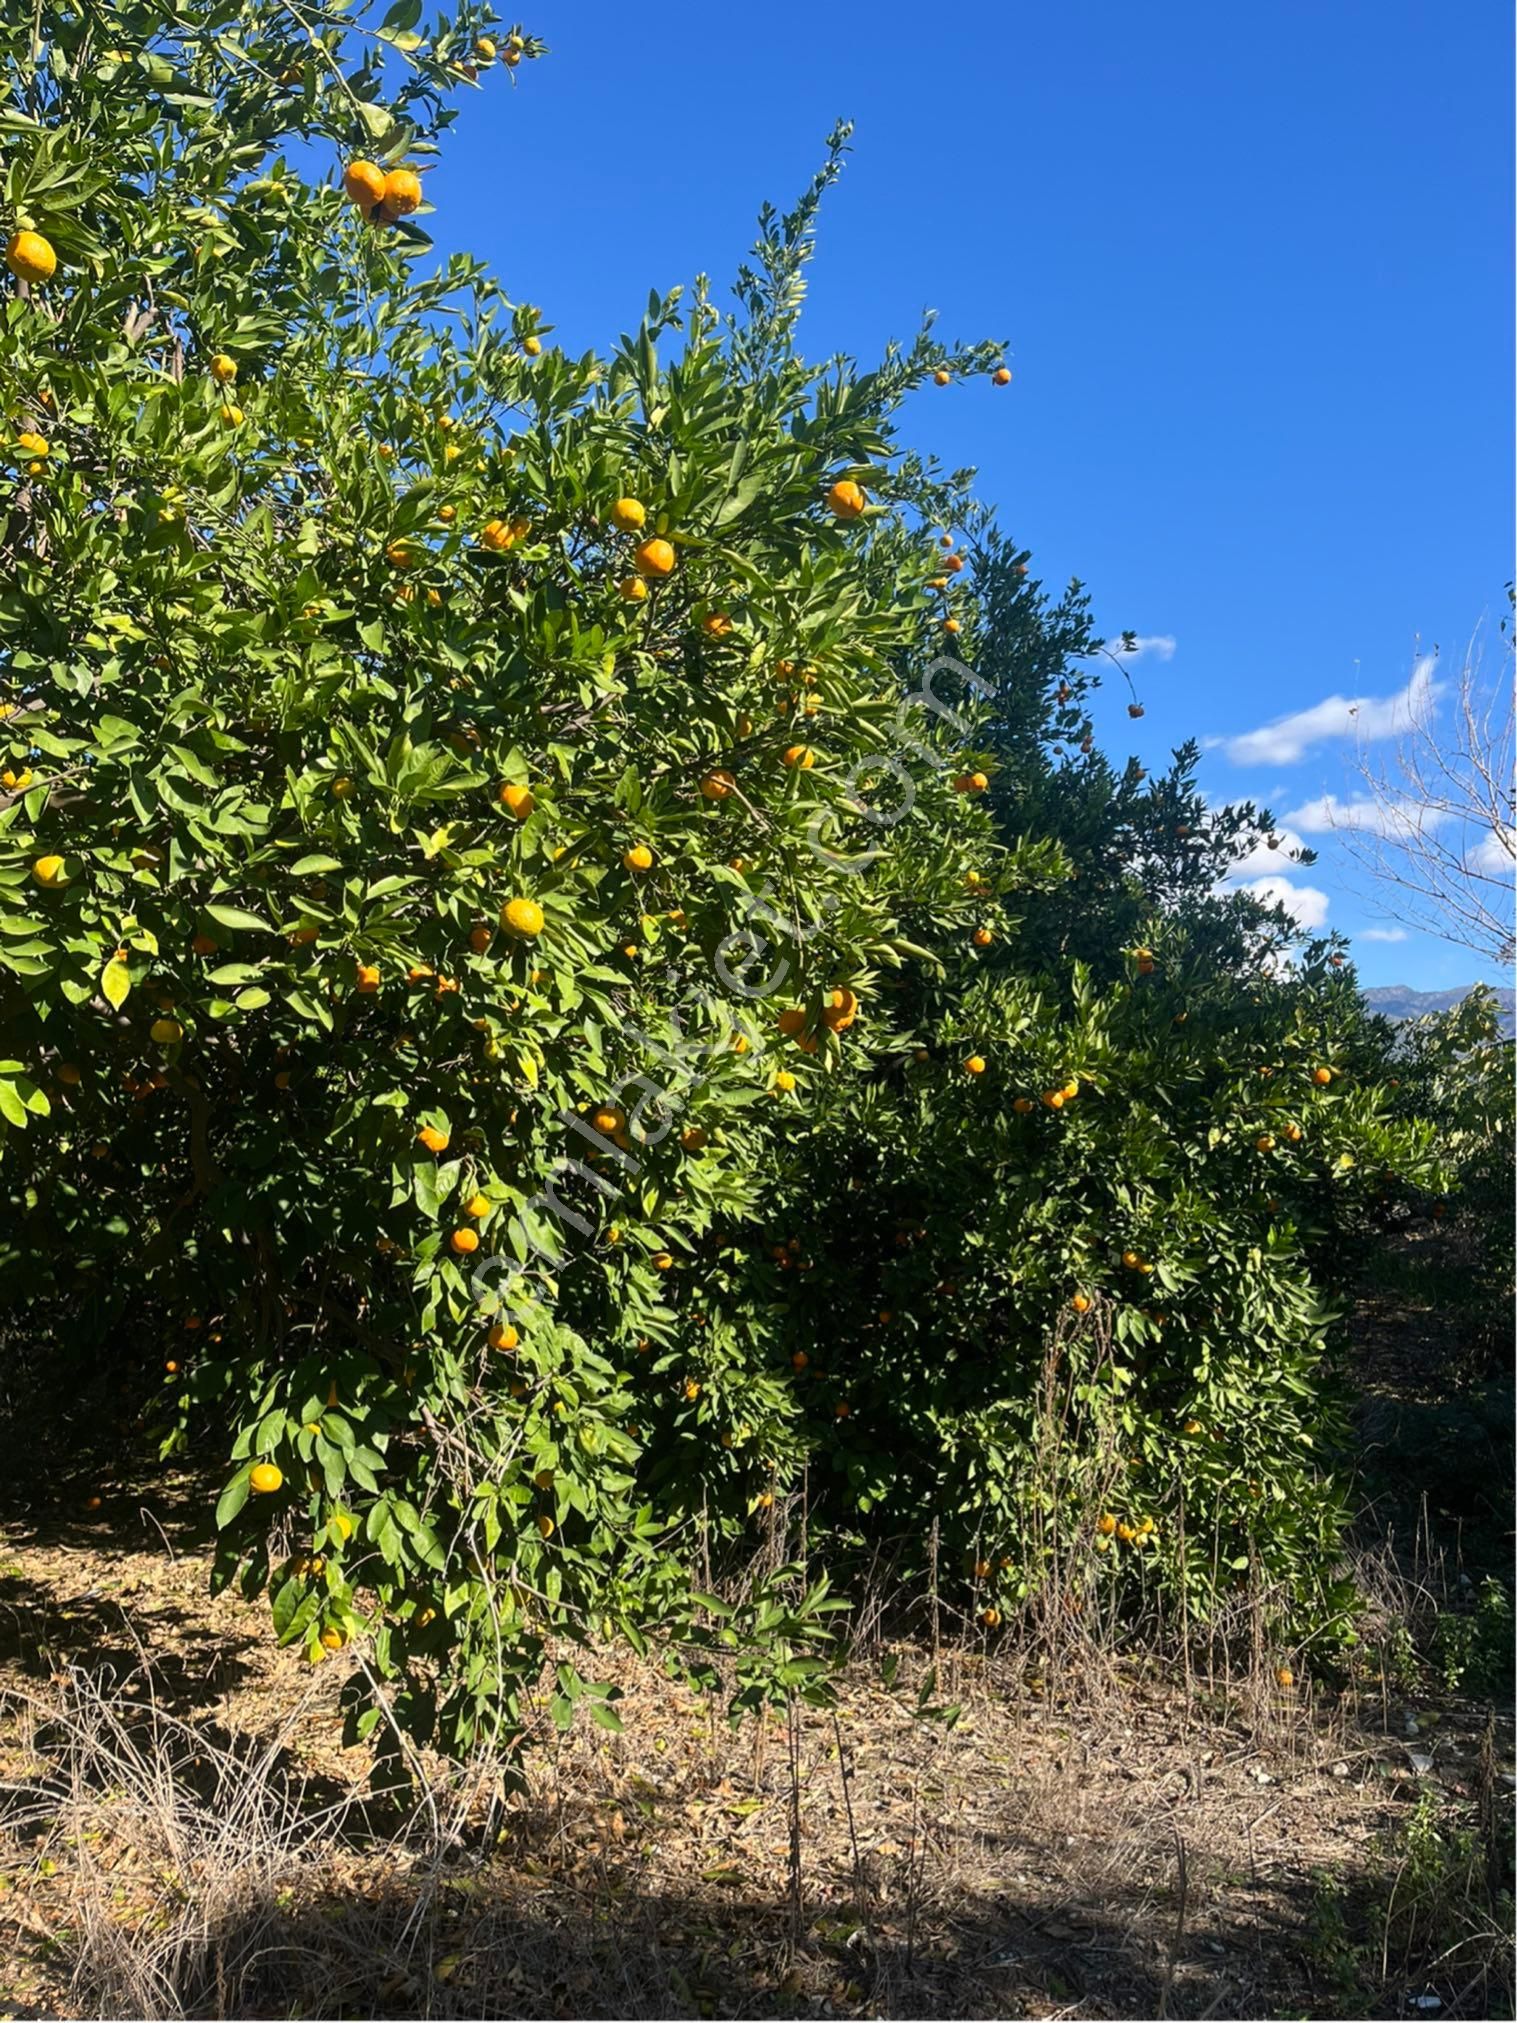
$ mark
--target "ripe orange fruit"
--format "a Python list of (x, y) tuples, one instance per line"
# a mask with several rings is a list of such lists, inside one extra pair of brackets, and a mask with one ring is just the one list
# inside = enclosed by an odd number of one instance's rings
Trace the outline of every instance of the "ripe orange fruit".
[(1203, 1429), (1200, 1421), (1189, 1417), (1183, 1424), (1182, 1430), (1184, 1434), (1191, 1436), (1200, 1434)]
[(1140, 1269), (1141, 1261), (1138, 1253), (1130, 1249), (1123, 1251), (1121, 1261), (1124, 1267), (1131, 1270)]
[(44, 888), (57, 888), (68, 882), (65, 871), (65, 861), (62, 856), (49, 854), (36, 859), (31, 867), (31, 875), (35, 883)]
[(1066, 1100), (1073, 1100), (1079, 1095), (1079, 1085), (1078, 1078), (1072, 1077), (1063, 1086), (1062, 1092)]
[(944, 558), (943, 567), (954, 574), (960, 573), (965, 565), (963, 557), (957, 554), (950, 554)]
[(1071, 1297), (1070, 1305), (1076, 1313), (1082, 1314), (1088, 1311), (1091, 1305), (1090, 1298), (1082, 1293), (1077, 1293)]
[(465, 1214), (477, 1220), (487, 1219), (492, 1210), (492, 1204), (486, 1196), (476, 1192), (466, 1202), (464, 1206)]
[(672, 574), (676, 564), (675, 551), (669, 542), (661, 538), (653, 538), (640, 544), (634, 552), (634, 565), (642, 577), (662, 578)]
[(283, 1480), (282, 1472), (278, 1466), (269, 1462), (263, 1462), (254, 1466), (250, 1473), (249, 1482), (253, 1491), (262, 1494), (272, 1494), (281, 1487)]
[(525, 821), (532, 812), (535, 805), (534, 796), (527, 786), (515, 783), (505, 783), (498, 789), (498, 801), (516, 821)]
[(1108, 1512), (1101, 1515), (1097, 1518), (1096, 1529), (1098, 1534), (1104, 1537), (1109, 1537), (1117, 1530), (1117, 1521), (1114, 1515)]
[(651, 1261), (655, 1269), (662, 1272), (670, 1270), (673, 1266), (674, 1260), (672, 1255), (664, 1250), (654, 1254)]
[(33, 782), (33, 773), (31, 767), (24, 767), (18, 771), (8, 768), (0, 773), (0, 785), (8, 791), (17, 793), (25, 791)]
[(203, 933), (197, 933), (192, 939), (191, 946), (193, 954), (203, 957), (209, 957), (219, 952), (219, 946), (213, 938)]
[(440, 1154), (446, 1150), (450, 1142), (449, 1133), (432, 1126), (422, 1126), (417, 1133), (418, 1141), (429, 1151), (435, 1154)]
[(635, 603), (645, 601), (649, 594), (647, 584), (639, 577), (634, 576), (624, 579), (619, 585), (619, 593), (624, 600)]
[(648, 846), (640, 844), (629, 847), (624, 853), (622, 860), (625, 869), (631, 872), (643, 872), (652, 868), (654, 863), (654, 854)]
[(748, 1036), (739, 1032), (733, 1039), (733, 1050), (740, 1055), (746, 1054), (750, 1049), (750, 1042)]
[(1032, 1099), (1025, 1096), (1020, 1096), (1014, 1099), (1012, 1106), (1014, 1113), (1024, 1116), (1031, 1113), (1036, 1107)]
[(483, 953), (488, 949), (493, 938), (493, 932), (488, 926), (481, 924), (471, 930), (469, 939), (471, 948), (475, 953)]
[(622, 531), (634, 532), (642, 529), (646, 519), (646, 507), (633, 497), (621, 497), (614, 503), (610, 516), (614, 524)]
[(613, 1136), (625, 1129), (627, 1121), (625, 1111), (614, 1105), (606, 1104), (598, 1107), (592, 1112), (591, 1121), (596, 1130), (606, 1136)]
[(347, 1640), (345, 1633), (338, 1626), (330, 1625), (320, 1632), (319, 1643), (326, 1651), (335, 1652), (344, 1648)]
[(975, 930), (972, 938), (974, 946), (984, 948), (992, 944), (994, 937), (990, 928), (982, 927)]
[(727, 613), (719, 612), (708, 614), (702, 622), (702, 628), (708, 637), (718, 640), (724, 639), (730, 635), (733, 630), (733, 621)]
[(990, 1629), (999, 1625), (1001, 1618), (999, 1610), (994, 1607), (989, 1607), (982, 1611), (979, 1618), (982, 1624)]
[(823, 1013), (823, 1018), (829, 1029), (835, 1032), (847, 1030), (855, 1020), (858, 1010), (858, 1000), (856, 994), (844, 987), (837, 987), (830, 992)]
[(209, 370), (212, 377), (218, 384), (226, 385), (236, 381), (238, 369), (235, 360), (225, 353), (217, 353), (209, 360)]
[(503, 1352), (507, 1352), (515, 1348), (519, 1341), (518, 1331), (511, 1324), (497, 1323), (489, 1329), (488, 1340), (490, 1348)]
[(1011, 383), (1012, 374), (1009, 368), (1003, 365), (995, 370), (992, 376), (993, 383), (998, 386), (1003, 386)]
[(1273, 1137), (1268, 1134), (1260, 1134), (1254, 1141), (1256, 1151), (1262, 1154), (1272, 1150), (1275, 1142)]
[(788, 770), (810, 770), (814, 766), (816, 754), (810, 747), (797, 744), (786, 748), (782, 755), (782, 762)]
[(700, 794), (708, 800), (719, 801), (728, 798), (735, 791), (736, 783), (734, 775), (728, 769), (719, 769), (705, 775), (700, 782)]
[(1065, 1095), (1062, 1089), (1043, 1092), (1041, 1099), (1044, 1106), (1057, 1111), (1062, 1108), (1066, 1100)]
[(183, 1036), (183, 1027), (176, 1019), (165, 1017), (154, 1020), (149, 1029), (151, 1039), (158, 1045), (167, 1046), (177, 1043)]
[(973, 1054), (964, 1061), (963, 1065), (966, 1072), (974, 1077), (983, 1074), (986, 1068), (986, 1060), (978, 1054)]
[(1293, 1144), (1300, 1142), (1303, 1136), (1302, 1127), (1292, 1122), (1285, 1128), (1285, 1135), (1288, 1141)]
[(959, 619), (950, 617), (943, 622), (943, 630), (951, 635), (957, 635), (961, 629)]
[(529, 939), (534, 938), (541, 933), (544, 925), (544, 915), (540, 905), (529, 899), (518, 897), (508, 901), (501, 911), (500, 924), (504, 930), (516, 936)]
[(454, 1231), (449, 1239), (454, 1253), (469, 1254), (478, 1250), (480, 1241), (478, 1232), (470, 1228), (464, 1227)]
[(1317, 1086), (1328, 1086), (1333, 1078), (1333, 1072), (1328, 1066), (1319, 1066), (1313, 1072), (1313, 1081)]
[(951, 384), (951, 373), (945, 369), (939, 368), (934, 374), (934, 383), (940, 386)]
[(803, 1031), (806, 1023), (806, 1011), (800, 1007), (791, 1007), (781, 1013), (776, 1022), (779, 1033), (785, 1037), (793, 1037)]
[(83, 1508), (87, 1511), (95, 1511), (101, 1508), (103, 1500), (99, 1494), (92, 1494), (84, 1499)]
[(1283, 1690), (1290, 1690), (1294, 1684), (1294, 1677), (1293, 1672), (1289, 1666), (1280, 1666), (1276, 1672), (1277, 1685)]
[(51, 279), (56, 270), (57, 256), (52, 244), (41, 234), (28, 230), (18, 230), (9, 239), (6, 249), (6, 262), (16, 279), (39, 285)]
[(680, 1143), (683, 1150), (693, 1153), (703, 1148), (707, 1141), (707, 1135), (704, 1129), (698, 1126), (689, 1126), (680, 1134)]
[(420, 207), (423, 195), (420, 179), (414, 170), (398, 167), (385, 175), (380, 209), (385, 221), (391, 222), (398, 218), (411, 215)]
[(867, 503), (866, 495), (858, 484), (850, 480), (838, 480), (829, 490), (826, 496), (826, 503), (836, 518), (847, 520), (855, 519), (863, 512)]
[(358, 158), (349, 164), (343, 173), (343, 189), (351, 201), (367, 215), (375, 210), (384, 199), (386, 180), (385, 172), (375, 164)]

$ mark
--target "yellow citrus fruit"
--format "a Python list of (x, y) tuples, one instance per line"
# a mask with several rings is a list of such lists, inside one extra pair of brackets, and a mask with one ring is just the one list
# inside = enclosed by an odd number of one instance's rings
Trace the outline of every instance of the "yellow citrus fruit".
[(850, 480), (838, 480), (829, 490), (826, 496), (826, 503), (836, 518), (848, 520), (855, 519), (863, 512), (867, 503), (866, 495), (858, 484)]
[(787, 747), (782, 756), (782, 762), (787, 769), (810, 770), (815, 765), (816, 753), (808, 746), (798, 744)]
[(223, 385), (230, 384), (236, 380), (238, 372), (237, 362), (225, 353), (217, 353), (209, 360), (209, 370), (214, 380)]
[(641, 577), (633, 576), (622, 580), (618, 587), (620, 596), (626, 601), (635, 603), (645, 601), (649, 594), (647, 585)]
[(611, 509), (612, 522), (622, 531), (633, 532), (640, 530), (646, 522), (646, 507), (639, 501), (631, 496), (619, 498)]
[(1071, 1297), (1070, 1305), (1076, 1313), (1082, 1314), (1088, 1311), (1091, 1305), (1091, 1299), (1082, 1293), (1077, 1293)]
[(415, 170), (398, 167), (385, 175), (381, 205), (383, 214), (388, 221), (411, 215), (420, 207), (422, 200), (422, 186)]
[(435, 1154), (439, 1154), (446, 1150), (450, 1142), (449, 1132), (430, 1126), (422, 1126), (417, 1133), (418, 1141), (428, 1150)]
[(493, 1349), (504, 1352), (510, 1351), (518, 1345), (519, 1335), (515, 1327), (509, 1324), (497, 1323), (491, 1327), (488, 1337), (489, 1346)]
[(57, 255), (51, 243), (41, 234), (28, 230), (17, 230), (8, 240), (6, 251), (7, 264), (15, 278), (34, 284), (46, 283), (56, 271)]
[(515, 821), (525, 821), (532, 812), (535, 805), (534, 796), (528, 787), (515, 783), (505, 783), (498, 789), (498, 799)]
[(675, 551), (669, 542), (660, 538), (653, 538), (640, 544), (634, 552), (634, 564), (640, 575), (647, 577), (664, 578), (672, 573), (676, 563)]
[(733, 630), (733, 622), (730, 616), (725, 613), (709, 613), (702, 622), (702, 629), (708, 637), (718, 640), (728, 637)]
[(245, 418), (244, 414), (240, 407), (232, 404), (224, 404), (219, 411), (219, 418), (223, 426), (230, 429), (242, 426)]
[(947, 369), (939, 368), (934, 374), (934, 383), (940, 386), (950, 385), (952, 375)]
[(664, 1250), (654, 1254), (651, 1261), (655, 1269), (666, 1272), (672, 1268), (674, 1260), (672, 1255)]
[(1064, 1105), (1066, 1098), (1062, 1089), (1044, 1092), (1041, 1099), (1045, 1107), (1055, 1110), (1061, 1109)]
[(715, 801), (727, 799), (735, 790), (736, 782), (732, 773), (724, 768), (705, 774), (700, 783), (700, 792), (704, 798)]
[(376, 209), (384, 199), (386, 179), (384, 171), (374, 163), (360, 158), (348, 163), (343, 175), (343, 189), (351, 201), (367, 215)]
[(1290, 1690), (1294, 1684), (1294, 1675), (1290, 1667), (1282, 1666), (1277, 1669), (1276, 1674), (1277, 1685), (1283, 1690)]
[(1275, 1142), (1272, 1136), (1268, 1134), (1261, 1134), (1254, 1141), (1256, 1151), (1262, 1154), (1272, 1150)]
[(553, 1518), (544, 1513), (537, 1518), (536, 1525), (540, 1535), (545, 1540), (551, 1538), (556, 1527)]
[(977, 1054), (973, 1054), (965, 1060), (963, 1065), (966, 1072), (973, 1076), (977, 1076), (985, 1073), (986, 1063), (985, 1058)]
[(262, 1494), (270, 1494), (275, 1492), (281, 1487), (283, 1480), (282, 1472), (278, 1466), (268, 1461), (254, 1465), (249, 1477), (250, 1487), (256, 1492)]
[(59, 855), (45, 855), (35, 860), (31, 867), (31, 876), (38, 885), (47, 888), (56, 888), (66, 883), (65, 860)]
[(654, 861), (654, 853), (645, 845), (638, 844), (630, 847), (623, 854), (623, 866), (630, 872), (643, 872), (652, 868)]
[(183, 1037), (183, 1028), (176, 1019), (166, 1017), (155, 1020), (150, 1027), (150, 1036), (154, 1043), (167, 1046), (175, 1043)]
[(1126, 1269), (1139, 1269), (1141, 1261), (1138, 1253), (1130, 1249), (1123, 1252), (1121, 1262)]
[(335, 1652), (344, 1648), (347, 1640), (344, 1632), (335, 1625), (323, 1629), (320, 1634), (319, 1642), (326, 1651)]
[(482, 1194), (476, 1193), (465, 1202), (464, 1213), (477, 1220), (482, 1220), (488, 1217), (492, 1209), (492, 1203)]
[(541, 907), (532, 900), (518, 897), (509, 901), (501, 910), (500, 921), (502, 928), (516, 936), (529, 939), (534, 938), (541, 933), (544, 925), (544, 916)]
[(788, 1071), (781, 1070), (773, 1077), (773, 1087), (778, 1091), (787, 1093), (793, 1091), (796, 1086), (796, 1077)]
[(985, 948), (992, 944), (994, 938), (991, 929), (982, 927), (974, 931), (972, 939), (975, 946), (979, 948)]

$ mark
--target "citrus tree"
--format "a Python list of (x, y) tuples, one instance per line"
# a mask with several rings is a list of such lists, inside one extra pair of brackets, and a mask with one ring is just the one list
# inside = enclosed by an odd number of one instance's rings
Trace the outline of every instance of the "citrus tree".
[[(892, 458), (891, 413), (929, 375), (1009, 379), (995, 346), (947, 352), (927, 334), (869, 374), (802, 366), (791, 342), (814, 209), (844, 142), (796, 212), (770, 215), (727, 322), (703, 288), (661, 301), (610, 358), (567, 359), (472, 259), (431, 254), (423, 173), (463, 88), (496, 84), (540, 46), (471, 6), (443, 19), (251, 1), (221, 9), (52, 7), (0, 30), (7, 262), (0, 368), (12, 436), (1, 625), (0, 977), (7, 1297), (56, 1396), (83, 1369), (154, 1370), (167, 1449), (204, 1424), (234, 1426), (217, 1576), (270, 1592), (277, 1634), (316, 1659), (366, 1637), (353, 1729), (459, 1746), (512, 1731), (549, 1635), (711, 1633), (662, 1442), (701, 1428), (717, 1487), (740, 1441), (782, 1463), (798, 1413), (758, 1311), (688, 1345), (712, 1234), (754, 1209), (816, 1086), (848, 1059), (874, 980), (915, 959), (918, 923), (969, 927), (968, 867), (988, 846), (980, 776), (955, 769), (966, 721), (905, 679), (960, 622), (935, 588), (927, 523), (946, 494), (931, 472)], [(795, 1639), (824, 1601), (767, 1599), (720, 1636), (804, 1685)], [(801, 1023), (777, 1066), (766, 1005), (781, 989)], [(753, 1429), (722, 1440), (713, 1412), (742, 1397)], [(1046, 876), (1052, 854), (1029, 850), (1004, 875)]]

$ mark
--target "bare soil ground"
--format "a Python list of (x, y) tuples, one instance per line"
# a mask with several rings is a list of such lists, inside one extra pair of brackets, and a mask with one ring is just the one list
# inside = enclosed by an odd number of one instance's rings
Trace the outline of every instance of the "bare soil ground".
[[(905, 1646), (888, 1687), (876, 1653), (846, 1674), (839, 1708), (730, 1730), (718, 1708), (623, 1653), (582, 1667), (624, 1689), (622, 1735), (580, 1724), (531, 1755), (528, 1793), (503, 1804), (488, 1770), (426, 1764), (422, 1802), (407, 1817), (366, 1789), (367, 1756), (343, 1749), (337, 1699), (344, 1662), (315, 1667), (271, 1645), (265, 1606), (208, 1594), (203, 1482), (127, 1471), (101, 1487), (103, 1506), (0, 1525), (0, 2017), (1264, 2017), (1510, 2015), (1508, 1882), (1501, 1870), (1513, 1771), (1511, 1713), (1446, 1690), (1424, 1663), (1366, 1668), (1357, 1682), (1237, 1680), (1078, 1644), (1052, 1665), (1009, 1649), (941, 1651), (931, 1700), (962, 1708), (955, 1724), (916, 1711), (932, 1652)], [(1402, 1391), (1391, 1326), (1371, 1410)]]

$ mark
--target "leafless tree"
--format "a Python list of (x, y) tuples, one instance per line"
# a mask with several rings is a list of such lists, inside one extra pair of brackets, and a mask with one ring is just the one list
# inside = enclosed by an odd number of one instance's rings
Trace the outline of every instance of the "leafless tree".
[(1498, 677), (1487, 678), (1485, 641), (1478, 631), (1464, 655), (1454, 695), (1412, 714), (1388, 757), (1361, 744), (1356, 759), (1364, 794), (1333, 808), (1332, 825), (1353, 858), (1382, 886), (1393, 892), (1396, 917), (1498, 964), (1511, 963), (1514, 953), (1514, 867), (1517, 863), (1517, 817), (1514, 813), (1514, 634), (1508, 619), (1502, 619)]

